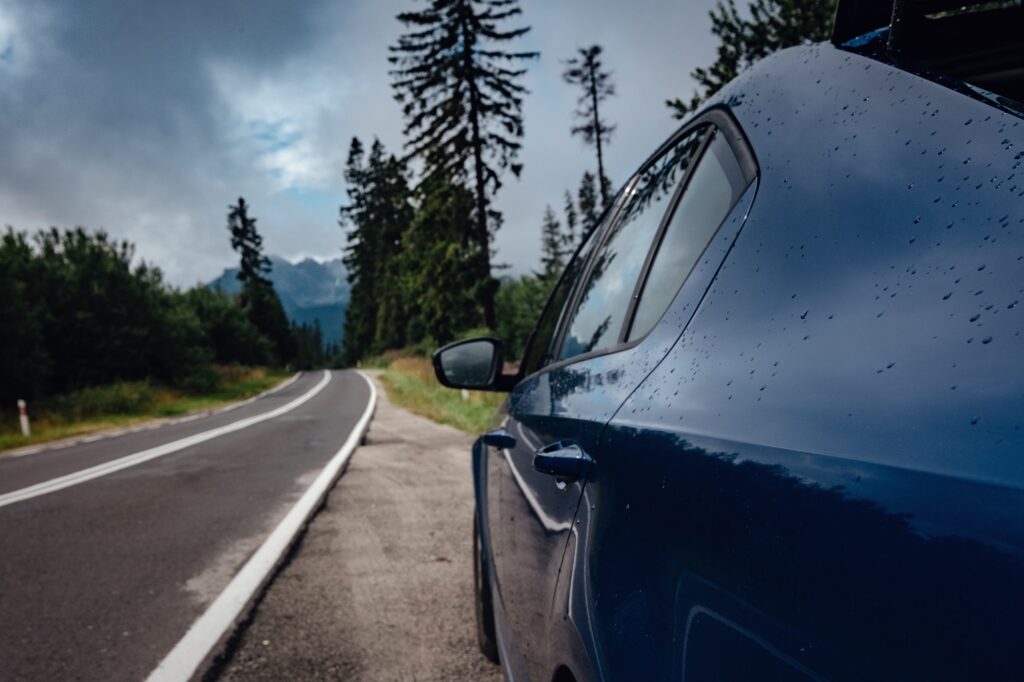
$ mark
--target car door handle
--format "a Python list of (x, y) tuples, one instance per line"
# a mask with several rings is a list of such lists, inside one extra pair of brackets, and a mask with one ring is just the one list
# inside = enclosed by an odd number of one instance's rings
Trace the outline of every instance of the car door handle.
[(533, 460), (533, 466), (536, 471), (553, 476), (561, 480), (574, 481), (586, 476), (594, 461), (577, 444), (570, 441), (559, 441), (548, 445), (536, 451)]
[(504, 428), (500, 428), (486, 433), (482, 436), (483, 444), (501, 449), (513, 449), (516, 445), (516, 439), (509, 434)]

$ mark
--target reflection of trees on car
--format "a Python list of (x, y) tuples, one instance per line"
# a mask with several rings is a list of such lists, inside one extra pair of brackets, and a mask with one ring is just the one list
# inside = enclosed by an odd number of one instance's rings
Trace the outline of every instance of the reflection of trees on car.
[(627, 223), (643, 213), (652, 203), (665, 200), (675, 190), (696, 150), (701, 138), (699, 134), (692, 134), (687, 141), (676, 146), (638, 179), (629, 202), (624, 210), (621, 224)]
[[(610, 315), (605, 321), (598, 325), (591, 337), (585, 342), (574, 336), (572, 328), (568, 331), (563, 356), (566, 357), (591, 351), (597, 346), (611, 322)], [(617, 254), (613, 250), (608, 249), (602, 251), (594, 260), (586, 289), (582, 292), (579, 307), (583, 308), (585, 304), (589, 300), (597, 282), (601, 280), (605, 271), (614, 260)], [(616, 227), (621, 227), (621, 223)]]

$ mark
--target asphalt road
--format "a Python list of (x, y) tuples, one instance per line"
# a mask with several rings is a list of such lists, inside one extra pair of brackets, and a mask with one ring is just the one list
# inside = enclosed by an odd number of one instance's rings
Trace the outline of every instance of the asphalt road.
[(22, 457), (0, 457), (0, 678), (7, 680), (129, 680), (146, 678), (204, 612), (342, 446), (367, 407), (371, 392), (365, 380), (353, 372), (334, 372), (316, 394), (285, 413), (102, 476), (27, 499), (11, 501), (11, 494), (137, 453), (266, 414), (316, 390), (325, 378), (322, 372), (306, 373), (286, 388), (234, 410), (186, 422)]

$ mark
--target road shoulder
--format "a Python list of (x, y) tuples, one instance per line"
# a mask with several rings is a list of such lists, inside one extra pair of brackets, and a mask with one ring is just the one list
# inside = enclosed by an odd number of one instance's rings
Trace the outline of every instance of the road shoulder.
[(319, 514), (315, 517), (288, 565), (281, 570), (252, 615), (219, 678), (227, 680), (332, 679), (379, 680), (500, 679), (500, 671), (481, 656), (476, 645), (472, 590), (471, 538), (473, 501), (469, 455), (472, 438), (452, 428), (434, 423), (392, 405), (378, 382), (379, 402), (365, 445), (359, 448)]

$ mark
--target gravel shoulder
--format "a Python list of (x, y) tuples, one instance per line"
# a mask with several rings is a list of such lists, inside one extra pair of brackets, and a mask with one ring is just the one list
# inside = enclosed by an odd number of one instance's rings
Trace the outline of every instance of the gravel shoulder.
[(434, 423), (391, 405), (378, 381), (379, 403), (365, 445), (360, 447), (292, 557), (267, 590), (218, 678), (222, 680), (342, 679), (349, 680), (500, 680), (499, 669), (484, 659), (477, 649), (473, 608), (471, 551), (473, 499), (469, 456), (471, 438), (455, 429)]

